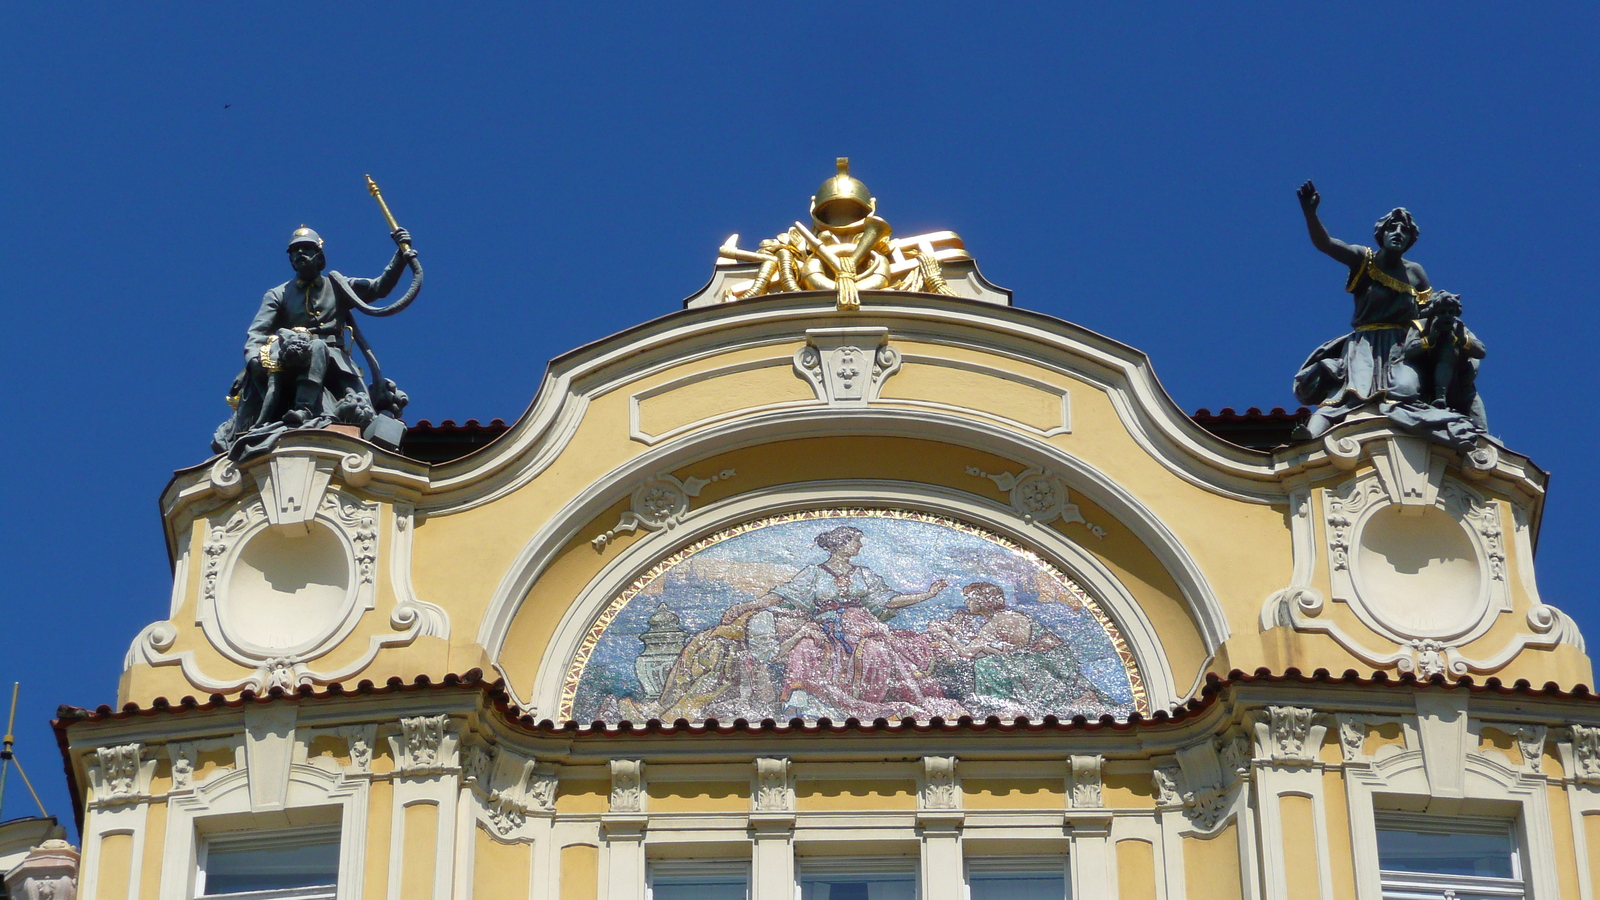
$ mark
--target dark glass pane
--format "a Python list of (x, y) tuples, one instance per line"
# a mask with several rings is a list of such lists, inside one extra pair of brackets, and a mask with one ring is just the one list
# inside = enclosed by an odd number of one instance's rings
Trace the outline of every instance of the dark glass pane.
[(652, 892), (654, 900), (746, 900), (747, 888), (744, 879), (728, 878), (697, 878), (693, 876), (657, 876), (652, 881)]
[(1034, 873), (991, 872), (969, 874), (971, 900), (1064, 900), (1066, 893), (1064, 873)]
[(1384, 828), (1378, 831), (1380, 867), (1385, 870), (1437, 874), (1513, 878), (1511, 838), (1509, 832), (1496, 834), (1456, 833), (1451, 834)]
[(250, 891), (273, 890), (335, 884), (337, 880), (339, 849), (337, 842), (322, 842), (289, 847), (282, 846), (257, 849), (242, 847), (212, 847), (207, 854), (205, 888), (206, 896)]

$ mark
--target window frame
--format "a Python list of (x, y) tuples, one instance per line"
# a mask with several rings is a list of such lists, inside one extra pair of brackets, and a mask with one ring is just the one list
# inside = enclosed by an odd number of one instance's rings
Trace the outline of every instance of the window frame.
[(891, 874), (908, 876), (914, 889), (913, 900), (923, 900), (924, 890), (919, 856), (913, 855), (883, 855), (879, 856), (822, 856), (796, 857), (794, 868), (794, 900), (803, 900), (803, 883), (809, 875), (861, 875), (865, 876)]
[[(1459, 816), (1442, 816), (1384, 811), (1374, 816), (1374, 830), (1379, 835), (1377, 868), (1383, 900), (1453, 900), (1457, 896), (1501, 898), (1505, 900), (1526, 900), (1530, 893), (1526, 852), (1517, 822), (1511, 819)], [(1506, 836), (1509, 840), (1512, 877), (1477, 876), (1384, 869), (1381, 862), (1382, 854), (1381, 832), (1387, 829), (1446, 835), (1472, 834)]]
[(655, 881), (657, 877), (678, 878), (702, 876), (708, 880), (717, 879), (727, 879), (730, 883), (736, 878), (741, 879), (744, 886), (745, 900), (752, 900), (753, 864), (750, 858), (666, 858), (647, 860), (644, 899), (654, 900)]
[[(335, 900), (343, 877), (343, 829), (341, 824), (321, 824), (306, 826), (252, 830), (232, 830), (198, 834), (194, 875), (190, 895), (193, 900), (220, 898), (227, 900)], [(240, 844), (256, 850), (297, 849), (311, 843), (332, 843), (340, 862), (332, 883), (290, 888), (211, 894), (206, 893), (209, 857), (214, 848)]]
[(1072, 900), (1072, 876), (1070, 855), (1062, 853), (1053, 854), (1002, 856), (967, 856), (963, 863), (963, 900), (972, 900), (972, 875), (977, 874), (1015, 874), (1020, 875), (1059, 872), (1062, 879), (1063, 892), (1062, 900)]

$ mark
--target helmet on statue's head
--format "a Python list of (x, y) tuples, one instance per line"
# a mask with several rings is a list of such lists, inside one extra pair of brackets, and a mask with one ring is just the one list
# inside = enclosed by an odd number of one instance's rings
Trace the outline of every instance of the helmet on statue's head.
[(292, 248), (299, 244), (313, 244), (320, 249), (324, 246), (323, 239), (313, 230), (303, 224), (294, 231), (287, 247)]
[(849, 161), (847, 157), (841, 157), (836, 160), (837, 174), (823, 183), (811, 200), (811, 214), (815, 225), (819, 228), (835, 230), (858, 224), (875, 212), (876, 202), (866, 185), (849, 174)]

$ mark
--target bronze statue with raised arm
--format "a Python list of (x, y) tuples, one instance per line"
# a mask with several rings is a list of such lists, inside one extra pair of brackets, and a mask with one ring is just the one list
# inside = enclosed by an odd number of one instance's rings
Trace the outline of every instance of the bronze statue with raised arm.
[(1443, 292), (1438, 302), (1423, 266), (1403, 257), (1420, 236), (1418, 227), (1408, 210), (1395, 207), (1373, 226), (1376, 249), (1350, 244), (1329, 235), (1317, 213), (1321, 198), (1312, 181), (1306, 181), (1297, 192), (1313, 246), (1348, 267), (1346, 289), (1354, 298), (1352, 332), (1316, 348), (1293, 379), (1296, 398), (1315, 408), (1308, 422), (1296, 429), (1295, 439), (1312, 440), (1368, 405), (1401, 428), (1461, 447), (1473, 446), (1486, 430), (1482, 404), (1475, 391), (1476, 366), (1484, 354), (1483, 345), (1460, 323), (1460, 298)]

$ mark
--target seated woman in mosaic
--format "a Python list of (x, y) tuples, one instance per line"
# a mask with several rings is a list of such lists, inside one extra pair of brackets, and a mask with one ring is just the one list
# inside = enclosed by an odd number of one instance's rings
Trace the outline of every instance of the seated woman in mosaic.
[(937, 682), (927, 675), (934, 648), (924, 635), (888, 628), (898, 611), (933, 598), (947, 587), (945, 581), (934, 581), (924, 592), (898, 593), (876, 573), (851, 561), (862, 551), (862, 530), (842, 525), (816, 536), (815, 543), (830, 554), (823, 562), (807, 566), (759, 598), (729, 607), (721, 625), (734, 627), (756, 612), (771, 609), (780, 643), (776, 652), (782, 669), (784, 712), (809, 717), (960, 716), (961, 708), (945, 698)]

